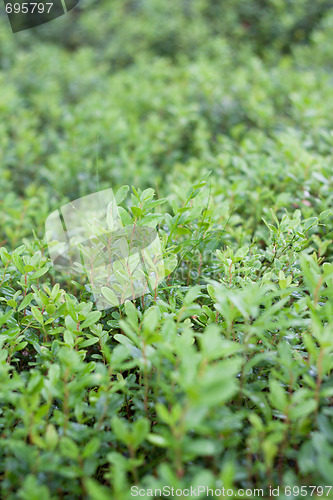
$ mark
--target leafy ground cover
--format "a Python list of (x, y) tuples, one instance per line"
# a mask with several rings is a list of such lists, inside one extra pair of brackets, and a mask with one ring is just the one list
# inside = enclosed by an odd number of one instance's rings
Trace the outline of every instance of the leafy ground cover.
[[(333, 14), (328, 3), (292, 2), (275, 1), (219, 2), (205, 0), (167, 4), (158, 0), (137, 2), (84, 2), (69, 15), (38, 29), (12, 36), (6, 18), (0, 17), (1, 144), (0, 155), (0, 359), (0, 486), (4, 499), (129, 499), (133, 484), (148, 490), (168, 485), (180, 489), (203, 485), (234, 490), (262, 488), (267, 499), (270, 486), (281, 488), (279, 498), (304, 497), (300, 487), (318, 486), (312, 496), (333, 496), (319, 487), (332, 485), (333, 472), (332, 212), (332, 38)], [(158, 230), (169, 275), (154, 294), (101, 312), (96, 309), (88, 287), (52, 269), (44, 237), (44, 222), (50, 212), (65, 202), (110, 186), (117, 193), (124, 225), (149, 223)]]

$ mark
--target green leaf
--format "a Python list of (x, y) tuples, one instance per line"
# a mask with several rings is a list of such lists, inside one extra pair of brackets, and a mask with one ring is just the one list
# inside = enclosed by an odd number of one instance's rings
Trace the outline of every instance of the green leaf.
[(87, 458), (91, 456), (96, 454), (96, 453), (100, 447), (101, 443), (99, 438), (95, 437), (94, 437), (86, 444), (83, 450), (82, 455), (83, 458)]
[(83, 329), (89, 327), (94, 324), (98, 322), (101, 316), (101, 312), (97, 311), (94, 311), (90, 312), (84, 321), (81, 325), (81, 329)]
[(316, 224), (316, 223), (318, 220), (318, 218), (316, 217), (312, 217), (303, 221), (303, 229), (306, 231)]
[(57, 432), (56, 429), (53, 424), (48, 424), (46, 430), (45, 435), (45, 439), (48, 446), (52, 451), (56, 446), (59, 440), (59, 437)]
[(185, 443), (184, 449), (186, 453), (194, 457), (197, 456), (213, 456), (219, 452), (219, 448), (216, 442), (206, 439), (192, 439)]
[(55, 305), (51, 304), (50, 304), (48, 305), (47, 305), (45, 309), (47, 313), (51, 316), (55, 313), (56, 309)]
[(133, 223), (133, 220), (127, 211), (122, 207), (118, 207), (118, 211), (122, 222), (125, 226), (134, 224)]
[(91, 345), (93, 345), (99, 342), (99, 338), (95, 337), (94, 337), (92, 338), (91, 338), (82, 342), (80, 342), (80, 348), (87, 347)]
[(74, 346), (75, 339), (73, 335), (73, 333), (68, 330), (65, 330), (64, 335), (64, 342), (68, 345), (72, 347)]
[(209, 325), (199, 339), (202, 351), (205, 358), (209, 361), (217, 359), (223, 356), (228, 356), (233, 354), (238, 353), (243, 351), (243, 347), (240, 343), (223, 338), (217, 325)]
[(319, 220), (323, 220), (327, 218), (332, 212), (330, 209), (324, 211), (319, 214)]
[(85, 478), (84, 481), (85, 486), (88, 492), (89, 496), (91, 500), (114, 500), (114, 497), (112, 493), (107, 487), (103, 486), (97, 481), (93, 479), (89, 478)]
[(20, 273), (24, 275), (25, 273), (23, 260), (22, 259), (17, 252), (18, 251), (16, 251), (12, 253), (12, 259), (15, 265), (20, 272)]
[(300, 418), (302, 418), (308, 415), (313, 412), (316, 408), (317, 404), (315, 399), (309, 399), (307, 400), (302, 402), (296, 406), (290, 408), (289, 415), (291, 419), (296, 420)]
[(138, 207), (134, 206), (132, 206), (131, 209), (132, 212), (135, 217), (139, 217), (143, 215), (144, 215), (144, 213), (142, 209)]
[(9, 306), (15, 309), (17, 306), (17, 302), (15, 300), (11, 299), (10, 298), (7, 302), (8, 306)]
[(68, 437), (64, 436), (65, 437), (62, 437), (60, 441), (60, 445), (61, 453), (66, 457), (68, 457), (74, 460), (78, 459), (80, 453), (77, 445), (73, 440)]
[(66, 305), (68, 313), (74, 322), (77, 323), (78, 321), (78, 314), (77, 314), (73, 300), (67, 293), (65, 297), (66, 303)]
[(166, 406), (160, 403), (156, 404), (156, 409), (158, 416), (163, 422), (167, 424), (171, 424), (172, 422), (172, 417), (166, 407)]
[(133, 445), (134, 449), (137, 449), (142, 443), (146, 438), (148, 434), (150, 429), (150, 425), (148, 420), (145, 418), (141, 418), (134, 422), (133, 433)]
[(123, 185), (125, 186), (120, 187), (116, 193), (115, 196), (115, 200), (117, 204), (119, 204), (127, 197), (129, 189), (129, 186), (127, 185)]
[(128, 429), (128, 424), (123, 420), (116, 416), (112, 418), (111, 426), (117, 438), (125, 444), (130, 444), (130, 435)]
[(271, 378), (269, 383), (270, 391), (269, 398), (275, 408), (283, 412), (287, 410), (286, 409), (288, 405), (288, 403), (285, 391), (279, 382), (272, 378)]
[(159, 320), (159, 311), (158, 307), (152, 306), (146, 311), (144, 315), (143, 322), (145, 332), (148, 332), (152, 333), (156, 330)]
[(129, 321), (134, 329), (138, 324), (138, 313), (136, 308), (132, 301), (128, 300), (126, 300), (124, 305), (126, 314)]
[(111, 289), (106, 287), (102, 287), (101, 292), (102, 290), (102, 294), (108, 303), (113, 306), (119, 306), (119, 301), (116, 295)]
[(40, 269), (31, 275), (29, 277), (30, 280), (34, 280), (39, 278), (48, 272), (48, 267), (43, 267), (45, 268)]
[(248, 246), (244, 246), (237, 250), (236, 254), (235, 255), (235, 261), (237, 262), (242, 260), (246, 256), (249, 251), (249, 247)]
[(41, 499), (46, 500), (50, 500), (51, 498), (49, 490), (47, 486), (39, 484), (38, 478), (31, 474), (29, 474), (26, 478), (25, 476), (22, 486), (19, 490), (18, 495), (15, 497), (25, 500), (39, 500)]
[(164, 437), (160, 435), (150, 433), (152, 434), (148, 434), (147, 439), (149, 442), (156, 446), (161, 447), (165, 447), (165, 448), (169, 446), (169, 444), (168, 440)]
[(31, 311), (35, 319), (42, 325), (44, 324), (43, 316), (40, 310), (36, 306), (32, 306), (31, 309)]
[(197, 286), (193, 286), (186, 294), (184, 300), (184, 304), (185, 306), (189, 306), (191, 304), (197, 299), (199, 295), (201, 290), (201, 286), (199, 285), (195, 285)]

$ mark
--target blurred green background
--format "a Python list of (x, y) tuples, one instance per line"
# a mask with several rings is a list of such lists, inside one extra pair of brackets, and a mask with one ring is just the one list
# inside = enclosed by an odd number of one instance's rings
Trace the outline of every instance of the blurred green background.
[[(256, 486), (329, 484), (333, 476), (332, 393), (332, 340), (333, 267), (332, 262), (333, 134), (333, 0), (112, 0), (81, 0), (78, 7), (59, 20), (13, 35), (2, 3), (0, 9), (0, 280), (0, 486), (8, 500), (79, 498), (129, 500), (129, 480), (145, 485), (192, 484)], [(116, 190), (125, 183), (138, 189), (127, 204), (136, 221), (159, 225), (168, 277), (155, 295), (102, 312), (94, 311), (89, 288), (51, 270), (43, 235), (46, 216), (65, 202), (108, 187)], [(195, 286), (206, 270), (217, 282)], [(159, 207), (148, 187), (153, 188), (164, 203)]]
[[(0, 184), (0, 243), (12, 248), (34, 231), (42, 237), (45, 218), (52, 209), (68, 199), (73, 199), (105, 187), (115, 187), (128, 183), (140, 188), (154, 187), (160, 196), (181, 197), (192, 181), (212, 170), (212, 194), (247, 219), (243, 222), (254, 232), (265, 206), (303, 208), (305, 213), (324, 210), (331, 200), (333, 124), (332, 75), (333, 48), (332, 43), (333, 10), (331, 1), (292, 0), (180, 0), (168, 3), (161, 0), (81, 0), (78, 7), (63, 17), (37, 28), (13, 35), (3, 7), (0, 18)], [(313, 199), (302, 205), (305, 190)]]

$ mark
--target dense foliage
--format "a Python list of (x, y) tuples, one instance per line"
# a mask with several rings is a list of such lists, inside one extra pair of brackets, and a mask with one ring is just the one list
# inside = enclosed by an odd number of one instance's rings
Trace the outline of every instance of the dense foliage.
[[(332, 211), (333, 160), (332, 41), (333, 12), (331, 2), (302, 0), (198, 0), (170, 2), (159, 0), (83, 1), (66, 16), (37, 29), (12, 35), (6, 18), (0, 15), (0, 185), (0, 495), (7, 499), (129, 499), (131, 485), (155, 489), (167, 485), (182, 489), (199, 485), (229, 489), (262, 488), (269, 499), (269, 487), (330, 486), (333, 475), (333, 316)], [(169, 276), (154, 294), (99, 312), (94, 304), (88, 287), (52, 268), (44, 236), (44, 222), (50, 212), (67, 201), (110, 186), (116, 191), (124, 225), (139, 223), (157, 227)], [(293, 498), (305, 496), (293, 489)], [(291, 498), (282, 489), (279, 498)]]

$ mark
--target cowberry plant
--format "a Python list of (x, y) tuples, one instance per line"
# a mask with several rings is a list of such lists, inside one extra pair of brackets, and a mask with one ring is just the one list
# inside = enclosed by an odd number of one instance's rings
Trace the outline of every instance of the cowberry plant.
[[(131, 484), (154, 489), (169, 484), (180, 489), (193, 485), (267, 488), (271, 485), (330, 482), (332, 471), (333, 446), (327, 433), (332, 423), (331, 402), (333, 391), (330, 375), (333, 365), (333, 342), (331, 336), (333, 280), (333, 265), (325, 261), (327, 246), (321, 240), (330, 211), (305, 219), (298, 209), (279, 218), (272, 210), (264, 221), (256, 238), (239, 247), (223, 243), (237, 236), (237, 219), (220, 223), (214, 212), (214, 199), (206, 176), (190, 188), (182, 204), (173, 203), (171, 214), (165, 199), (153, 201), (154, 190), (134, 190), (126, 206), (120, 210), (124, 224), (151, 223), (159, 230), (168, 275), (156, 292), (103, 311), (96, 310), (89, 286), (57, 274), (50, 264), (44, 239), (34, 239), (11, 251), (1, 246), (0, 290), (1, 360), (1, 488), (8, 498), (82, 498), (128, 498)], [(195, 250), (198, 246), (205, 257), (198, 263)], [(190, 245), (186, 229), (193, 227)], [(208, 255), (217, 257), (208, 263)], [(209, 265), (210, 273), (202, 272)]]

